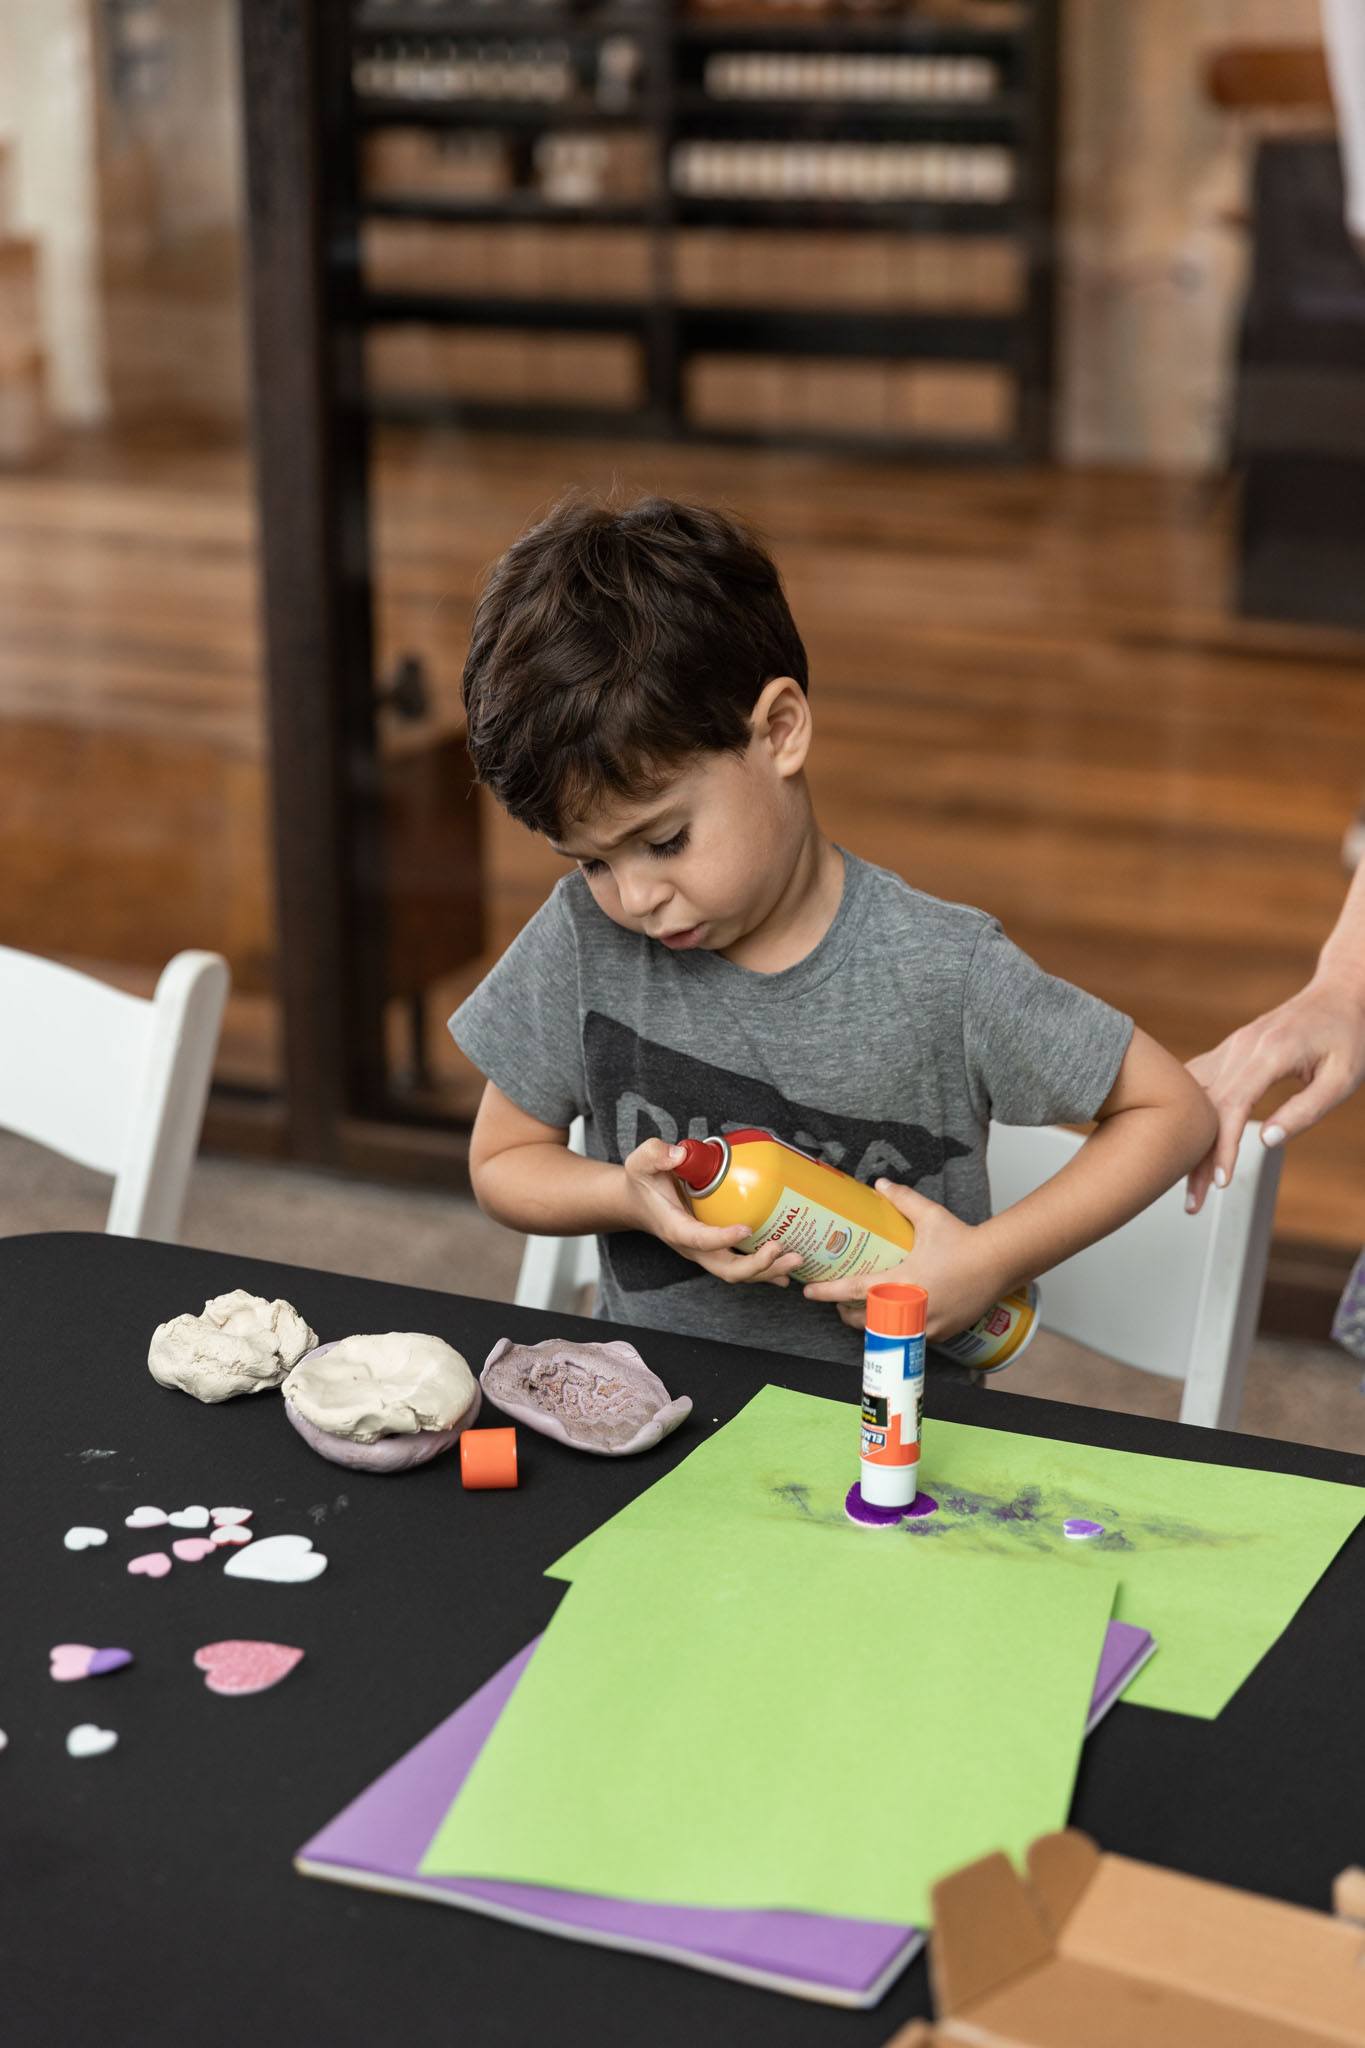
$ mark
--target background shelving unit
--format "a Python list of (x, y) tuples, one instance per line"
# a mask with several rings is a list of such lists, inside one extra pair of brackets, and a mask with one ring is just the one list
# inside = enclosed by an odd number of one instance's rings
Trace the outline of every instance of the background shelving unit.
[(684, 0), (576, 8), (571, 0), (411, 5), (362, 0), (350, 10), (350, 143), (356, 155), (355, 233), (333, 238), (364, 340), (363, 402), (372, 418), (819, 445), (956, 459), (1045, 459), (1050, 442), (1057, 0), (930, 0), (847, 14), (764, 4), (688, 11)]

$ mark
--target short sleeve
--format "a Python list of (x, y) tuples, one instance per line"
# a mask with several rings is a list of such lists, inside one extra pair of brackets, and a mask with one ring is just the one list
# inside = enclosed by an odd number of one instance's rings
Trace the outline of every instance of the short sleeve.
[(584, 1107), (586, 1093), (581, 1036), (577, 950), (573, 921), (560, 884), (447, 1024), (453, 1038), (481, 1073), (527, 1114), (555, 1127), (567, 1127)]
[(1133, 1034), (1132, 1020), (1098, 998), (1047, 973), (1008, 939), (998, 923), (989, 919), (976, 940), (964, 990), (963, 1038), (967, 1085), (978, 1118), (1023, 1126), (1091, 1120), (1112, 1090)]

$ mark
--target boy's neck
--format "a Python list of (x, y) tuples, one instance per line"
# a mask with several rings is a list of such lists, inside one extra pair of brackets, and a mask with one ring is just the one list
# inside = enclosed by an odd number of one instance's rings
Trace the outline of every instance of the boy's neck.
[(722, 952), (722, 957), (752, 972), (776, 974), (796, 965), (814, 951), (834, 921), (843, 895), (845, 862), (841, 851), (822, 835), (811, 816), (808, 830), (802, 837), (782, 888), (760, 925)]

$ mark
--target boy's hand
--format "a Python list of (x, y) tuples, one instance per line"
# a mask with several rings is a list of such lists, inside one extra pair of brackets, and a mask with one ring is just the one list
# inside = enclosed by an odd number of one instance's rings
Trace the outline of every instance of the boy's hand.
[(740, 1255), (732, 1248), (749, 1236), (745, 1226), (709, 1227), (698, 1220), (684, 1199), (672, 1173), (685, 1157), (681, 1147), (671, 1147), (661, 1139), (652, 1139), (641, 1145), (625, 1159), (627, 1226), (647, 1231), (711, 1274), (727, 1282), (762, 1281), (786, 1288), (791, 1269), (800, 1262), (800, 1254), (783, 1253), (779, 1245), (768, 1243), (752, 1254)]
[(946, 1209), (906, 1187), (880, 1178), (874, 1185), (915, 1227), (915, 1248), (898, 1267), (869, 1275), (807, 1285), (803, 1291), (808, 1300), (835, 1303), (843, 1322), (856, 1329), (865, 1328), (865, 1298), (869, 1284), (888, 1281), (907, 1282), (924, 1288), (928, 1295), (927, 1336), (931, 1341), (952, 1336), (971, 1326), (1008, 1288), (1008, 1280), (1001, 1275), (980, 1227), (967, 1224)]

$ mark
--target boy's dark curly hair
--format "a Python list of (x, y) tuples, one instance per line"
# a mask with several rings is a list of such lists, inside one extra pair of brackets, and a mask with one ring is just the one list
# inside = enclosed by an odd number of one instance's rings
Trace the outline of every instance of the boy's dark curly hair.
[(561, 501), (492, 566), (476, 609), (463, 681), (469, 745), (477, 776), (515, 819), (552, 838), (607, 797), (646, 798), (691, 758), (704, 752), (745, 751), (754, 703), (769, 679), (785, 675), (808, 689), (808, 662), (774, 563), (757, 536), (730, 514), (655, 496), (622, 505), (576, 494)]

